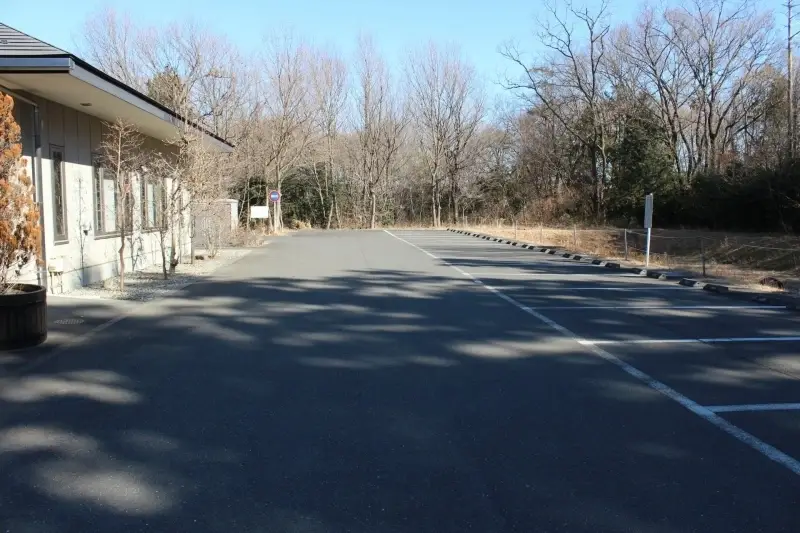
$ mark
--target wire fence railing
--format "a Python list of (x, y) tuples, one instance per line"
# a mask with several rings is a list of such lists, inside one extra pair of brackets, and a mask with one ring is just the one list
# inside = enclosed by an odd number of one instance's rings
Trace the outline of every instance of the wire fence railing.
[[(680, 271), (688, 276), (732, 278), (749, 283), (757, 283), (765, 277), (800, 278), (800, 235), (745, 234), (690, 230), (653, 229), (651, 234), (650, 255), (650, 267)], [(646, 231), (639, 229), (560, 227), (521, 225), (494, 225), (472, 226), (475, 230), (548, 246), (556, 246), (589, 254), (595, 254), (626, 261), (631, 264), (644, 266), (646, 250)]]

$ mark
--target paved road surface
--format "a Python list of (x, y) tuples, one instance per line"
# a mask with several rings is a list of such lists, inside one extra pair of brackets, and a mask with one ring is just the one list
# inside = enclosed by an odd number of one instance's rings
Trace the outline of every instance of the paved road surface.
[(800, 321), (796, 315), (520, 249), (445, 232), (304, 232), (276, 241), (179, 296), (137, 307), (130, 316), (103, 330), (78, 347), (60, 352), (21, 377), (6, 377), (0, 385), (0, 531), (25, 533), (86, 532), (354, 532), (358, 533), (565, 532), (800, 532), (800, 411), (787, 404), (800, 402), (800, 341)]

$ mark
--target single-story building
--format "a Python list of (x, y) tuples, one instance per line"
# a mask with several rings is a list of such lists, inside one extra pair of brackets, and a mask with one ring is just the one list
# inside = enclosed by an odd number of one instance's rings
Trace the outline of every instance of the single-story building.
[[(58, 292), (118, 275), (120, 238), (116, 214), (117, 199), (114, 174), (105, 170), (99, 156), (105, 124), (122, 118), (145, 136), (145, 150), (169, 150), (167, 142), (175, 138), (188, 122), (170, 109), (94, 67), (74, 55), (0, 23), (0, 91), (14, 97), (14, 114), (22, 133), (23, 155), (28, 162), (28, 173), (33, 178), (44, 231), (43, 254), (44, 265), (25, 272), (21, 281), (49, 285)], [(133, 234), (126, 241), (126, 267), (128, 271), (160, 262), (161, 254), (159, 225), (166, 224), (160, 194), (172, 185), (149, 179), (144, 166), (133, 182), (134, 215)], [(195, 124), (191, 124), (208, 148), (222, 152), (232, 152), (230, 143)], [(179, 246), (184, 257), (191, 250), (191, 224), (187, 211)]]

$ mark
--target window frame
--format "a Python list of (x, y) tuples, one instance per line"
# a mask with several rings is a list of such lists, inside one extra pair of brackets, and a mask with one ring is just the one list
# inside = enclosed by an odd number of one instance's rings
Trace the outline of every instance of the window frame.
[[(141, 207), (140, 211), (141, 221), (141, 227), (143, 232), (163, 231), (167, 228), (165, 215), (166, 207), (166, 187), (164, 181), (158, 178), (146, 175), (141, 175), (139, 180), (141, 185), (140, 188), (140, 201)], [(148, 211), (147, 184), (154, 184), (154, 198), (156, 206), (155, 220), (152, 226), (149, 222)]]
[(111, 231), (106, 231), (104, 219), (107, 204), (105, 196), (105, 189), (103, 185), (105, 178), (105, 171), (107, 170), (103, 164), (103, 159), (102, 154), (96, 152), (92, 154), (92, 178), (94, 215), (93, 216), (95, 229), (94, 233), (96, 237), (104, 238), (117, 237), (120, 235), (119, 222), (116, 211), (119, 206), (117, 178), (114, 176), (114, 196), (115, 218), (115, 229)]
[[(53, 231), (54, 245), (69, 243), (69, 233), (67, 199), (65, 149), (63, 145), (50, 144), (49, 149), (51, 168), (51, 209), (53, 217)], [(57, 191), (60, 187), (60, 212), (62, 232), (58, 232), (59, 210), (59, 206), (57, 200)], [(60, 154), (60, 160), (57, 168), (55, 157), (56, 153)]]

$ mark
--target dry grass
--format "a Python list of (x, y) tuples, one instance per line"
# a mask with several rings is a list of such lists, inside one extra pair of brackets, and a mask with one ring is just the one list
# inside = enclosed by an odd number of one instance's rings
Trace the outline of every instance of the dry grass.
[[(800, 237), (791, 235), (751, 234), (682, 230), (652, 230), (651, 243), (650, 266), (685, 272), (689, 276), (721, 279), (737, 285), (764, 288), (758, 282), (765, 277), (774, 277), (784, 282), (788, 289), (795, 291), (800, 284)], [(556, 246), (575, 251), (618, 260), (631, 266), (643, 266), (645, 262), (644, 252), (646, 242), (644, 230), (624, 230), (616, 228), (582, 229), (572, 229), (537, 227), (513, 227), (488, 225), (469, 227), (474, 231), (546, 246)]]
[(268, 236), (261, 228), (250, 229), (239, 227), (231, 232), (229, 242), (225, 243), (226, 246), (239, 247), (248, 247), (261, 246), (266, 240)]

